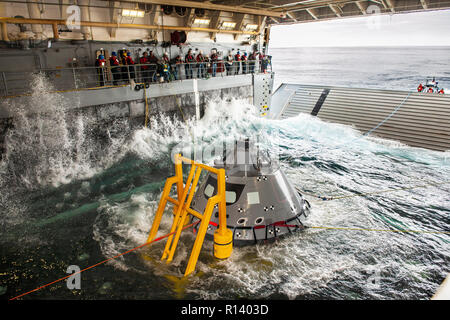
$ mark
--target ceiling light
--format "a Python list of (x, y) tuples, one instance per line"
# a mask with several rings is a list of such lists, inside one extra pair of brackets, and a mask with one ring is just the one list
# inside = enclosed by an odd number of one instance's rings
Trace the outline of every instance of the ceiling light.
[(258, 25), (256, 24), (247, 24), (245, 28), (247, 30), (256, 30), (258, 27)]
[(137, 17), (141, 18), (144, 17), (145, 13), (145, 12), (140, 10), (136, 10), (122, 9), (122, 16), (127, 17)]
[(197, 18), (194, 20), (194, 24), (198, 24), (207, 25), (210, 23), (210, 19), (203, 19)]
[(222, 23), (222, 27), (225, 28), (233, 28), (237, 25), (236, 24), (235, 22), (225, 21)]

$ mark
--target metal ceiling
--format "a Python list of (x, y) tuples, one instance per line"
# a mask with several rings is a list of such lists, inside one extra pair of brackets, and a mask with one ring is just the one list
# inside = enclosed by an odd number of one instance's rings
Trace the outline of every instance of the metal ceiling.
[(207, 0), (193, 0), (189, 1), (177, 0), (121, 0), (121, 2), (134, 2), (164, 5), (180, 6), (210, 10), (233, 12), (254, 15), (266, 16), (270, 18), (266, 22), (271, 25), (278, 24), (285, 24), (300, 23), (343, 18), (375, 14), (390, 14), (420, 11), (450, 9), (450, 0), (304, 0), (300, 1), (286, 0)]

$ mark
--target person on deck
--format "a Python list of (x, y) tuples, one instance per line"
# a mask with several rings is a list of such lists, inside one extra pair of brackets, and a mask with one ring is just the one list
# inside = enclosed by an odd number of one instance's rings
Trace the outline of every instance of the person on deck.
[(248, 61), (247, 54), (246, 52), (241, 56), (242, 72), (244, 74), (246, 74), (248, 69)]
[(240, 64), (241, 58), (240, 51), (237, 51), (236, 55), (234, 57), (235, 62), (234, 65), (234, 73), (235, 75), (239, 74), (240, 68), (240, 66), (241, 62)]
[(417, 89), (419, 91), (417, 92), (422, 92), (424, 89), (423, 85), (421, 84), (423, 83), (420, 83)]
[(153, 51), (150, 51), (149, 54), (148, 59), (149, 67), (149, 71), (150, 77), (152, 82), (156, 81), (156, 74), (158, 59), (153, 53)]
[(99, 82), (99, 86), (103, 86), (105, 85), (104, 78), (104, 74), (106, 65), (106, 61), (105, 60), (104, 55), (100, 54), (97, 59), (95, 63), (96, 68), (97, 66), (97, 71)]
[(167, 52), (164, 52), (161, 63), (161, 72), (165, 82), (169, 82), (170, 80), (170, 60)]
[(175, 63), (174, 74), (175, 80), (181, 80), (181, 66), (183, 63), (183, 59), (182, 61), (181, 55), (178, 55), (175, 59)]
[(231, 51), (225, 59), (226, 74), (229, 75), (231, 75), (233, 71), (233, 66), (234, 60), (232, 55), (231, 53)]
[(148, 53), (146, 50), (143, 54), (143, 56), (139, 59), (139, 63), (141, 64), (140, 70), (141, 68), (141, 77), (143, 82), (146, 83), (151, 81), (151, 77), (148, 64), (149, 64)]
[(113, 51), (109, 60), (111, 68), (111, 71), (113, 79), (113, 85), (118, 85), (118, 81), (121, 79), (120, 72), (120, 66), (119, 68), (120, 63), (118, 57), (117, 58), (117, 53)]
[(249, 72), (252, 73), (256, 72), (255, 71), (255, 67), (257, 58), (257, 54), (255, 50), (249, 57), (249, 70), (250, 68)]
[(216, 76), (217, 66), (218, 59), (218, 55), (216, 51), (212, 51), (210, 58), (211, 63), (212, 67), (212, 76), (214, 77)]
[(199, 52), (196, 57), (197, 65), (197, 78), (204, 78), (205, 76), (205, 58), (202, 51), (199, 51)]
[(129, 67), (130, 77), (131, 79), (135, 79), (135, 69), (134, 64), (135, 64), (131, 56), (131, 52), (127, 52), (126, 62)]
[(185, 69), (186, 79), (192, 79), (193, 77), (193, 68), (195, 61), (194, 57), (192, 53), (192, 49), (189, 49), (188, 52), (185, 57)]

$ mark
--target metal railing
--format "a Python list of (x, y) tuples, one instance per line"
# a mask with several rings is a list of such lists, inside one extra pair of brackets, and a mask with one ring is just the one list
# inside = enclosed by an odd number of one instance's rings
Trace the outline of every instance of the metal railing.
[(112, 66), (107, 65), (103, 67), (81, 67), (49, 69), (42, 69), (32, 72), (1, 72), (0, 77), (0, 97), (8, 97), (27, 94), (32, 92), (37, 80), (44, 78), (51, 91), (70, 91), (82, 89), (128, 85), (132, 80), (137, 83), (154, 83), (169, 82), (190, 79), (206, 79), (214, 77), (219, 77), (234, 76), (244, 74), (272, 72), (271, 64), (264, 60), (245, 61), (235, 61), (229, 64), (225, 61), (192, 63), (166, 64), (161, 63), (153, 64), (143, 64)]

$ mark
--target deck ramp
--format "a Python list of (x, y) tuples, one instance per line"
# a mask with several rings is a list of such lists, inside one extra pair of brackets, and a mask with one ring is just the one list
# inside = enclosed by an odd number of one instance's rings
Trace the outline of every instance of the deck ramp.
[[(441, 151), (450, 150), (450, 94), (442, 95), (403, 91), (320, 86), (283, 84), (277, 89), (272, 100), (281, 103), (270, 116), (277, 119), (283, 119), (296, 116), (301, 113), (312, 114), (326, 121), (350, 125), (364, 133), (371, 131), (371, 135), (396, 140), (411, 146)], [(282, 101), (275, 96), (283, 97)], [(286, 89), (290, 94), (283, 93)]]

